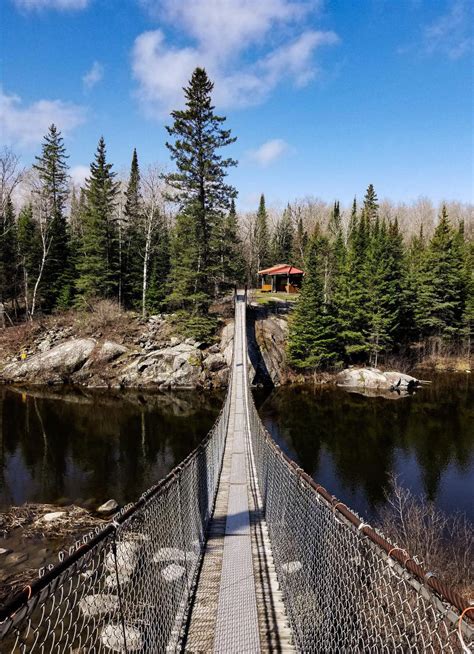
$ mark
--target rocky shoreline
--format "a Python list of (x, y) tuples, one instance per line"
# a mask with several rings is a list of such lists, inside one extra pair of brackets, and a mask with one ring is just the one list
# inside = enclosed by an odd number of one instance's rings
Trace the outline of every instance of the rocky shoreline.
[(208, 345), (189, 338), (183, 340), (169, 334), (169, 327), (165, 316), (158, 315), (149, 317), (145, 329), (133, 338), (121, 337), (122, 342), (103, 337), (100, 331), (90, 336), (76, 335), (71, 327), (50, 328), (44, 333), (40, 333), (28, 347), (22, 347), (14, 353), (7, 353), (0, 365), (0, 382), (7, 384), (48, 385), (69, 384), (97, 388), (150, 388), (167, 389), (224, 388), (227, 384), (229, 367), (232, 359), (233, 321), (229, 322), (222, 327), (218, 342)]

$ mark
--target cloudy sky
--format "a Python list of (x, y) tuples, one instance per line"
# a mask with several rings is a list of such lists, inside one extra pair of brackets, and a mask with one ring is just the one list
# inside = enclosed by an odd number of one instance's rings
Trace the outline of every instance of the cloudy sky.
[(218, 111), (228, 117), (228, 125), (238, 138), (231, 154), (241, 162), (231, 179), (240, 191), (239, 204), (245, 210), (253, 207), (262, 191), (273, 204), (309, 195), (347, 202), (373, 182), (380, 197), (408, 201), (424, 194), (436, 201), (443, 199), (472, 201), (473, 103), (472, 99), (473, 3), (467, 0), (143, 0), (0, 0), (1, 42), (0, 130), (2, 142), (13, 145), (26, 165), (31, 162), (51, 121), (57, 124), (65, 136), (73, 176), (78, 180), (85, 175), (101, 133), (105, 136), (110, 158), (117, 170), (128, 169), (133, 147), (137, 148), (141, 165), (157, 161), (167, 165), (165, 124), (169, 122), (169, 111), (182, 105), (182, 88), (196, 66), (204, 66), (215, 83), (214, 98)]

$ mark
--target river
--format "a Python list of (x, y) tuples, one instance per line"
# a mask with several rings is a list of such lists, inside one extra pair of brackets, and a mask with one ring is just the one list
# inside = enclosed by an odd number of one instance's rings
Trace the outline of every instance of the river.
[(463, 511), (474, 522), (474, 382), (468, 373), (425, 375), (433, 384), (421, 388), (416, 394), (395, 399), (367, 397), (328, 386), (295, 386), (276, 389), (267, 397), (262, 392), (257, 395), (260, 414), (267, 428), (284, 451), (320, 484), (367, 519), (374, 519), (379, 508), (385, 504), (385, 492), (392, 474), (398, 475), (399, 482), (418, 495), (423, 495), (448, 513)]
[[(264, 423), (282, 448), (304, 468), (315, 480), (366, 518), (373, 518), (377, 509), (384, 504), (384, 492), (391, 473), (398, 474), (402, 483), (418, 494), (423, 493), (447, 512), (464, 511), (474, 520), (474, 384), (468, 374), (446, 375), (434, 376), (432, 385), (424, 387), (414, 395), (396, 400), (361, 396), (328, 386), (316, 387), (311, 385), (283, 387), (266, 394), (257, 391), (256, 398)], [(113, 497), (121, 505), (137, 499), (141, 493), (164, 476), (196, 446), (211, 427), (221, 407), (223, 394), (207, 392), (152, 393), (55, 389), (23, 391), (2, 387), (0, 391), (0, 431), (1, 435), (0, 508), (31, 502), (71, 504), (92, 508)]]
[(196, 447), (212, 426), (221, 408), (224, 394), (191, 392), (169, 393), (150, 393), (68, 389), (23, 391), (2, 386), (0, 390), (0, 432), (1, 436), (0, 503), (2, 508), (27, 502), (74, 504), (93, 509), (111, 497), (122, 505), (137, 499), (141, 493), (163, 477)]

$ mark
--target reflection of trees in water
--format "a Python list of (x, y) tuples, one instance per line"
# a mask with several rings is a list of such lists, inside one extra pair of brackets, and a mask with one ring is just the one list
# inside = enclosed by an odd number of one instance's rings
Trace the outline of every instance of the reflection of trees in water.
[(3, 444), (5, 452), (3, 471), (10, 466), (22, 467), (18, 478), (9, 482), (18, 486), (9, 490), (4, 482), (0, 497), (3, 503), (10, 504), (12, 491), (29, 500), (42, 501), (54, 501), (63, 495), (74, 501), (94, 498), (98, 501), (114, 497), (120, 502), (132, 501), (149, 486), (155, 483), (196, 446), (211, 427), (220, 408), (221, 397), (203, 393), (175, 393), (157, 394), (83, 391), (75, 393), (47, 389), (45, 393), (35, 389), (23, 402), (21, 393), (3, 387), (0, 392)]
[(429, 499), (436, 499), (441, 478), (449, 465), (453, 465), (460, 471), (466, 471), (474, 456), (474, 394), (469, 384), (449, 376), (444, 376), (412, 397), (395, 402), (380, 398), (366, 398), (333, 388), (308, 386), (277, 389), (262, 407), (263, 417), (279, 443), (285, 445), (291, 454), (296, 456), (303, 467), (317, 479), (321, 454), (324, 449), (332, 458), (340, 483), (353, 494), (361, 488), (372, 507), (382, 502), (390, 474), (395, 468), (400, 451), (409, 456), (414, 456), (420, 469), (424, 491)]

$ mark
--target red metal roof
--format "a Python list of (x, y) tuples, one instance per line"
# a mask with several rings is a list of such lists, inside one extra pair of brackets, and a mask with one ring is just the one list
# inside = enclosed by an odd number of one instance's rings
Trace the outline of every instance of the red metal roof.
[(286, 275), (299, 274), (303, 274), (305, 272), (293, 266), (286, 264), (279, 264), (263, 270), (258, 271), (258, 275)]

